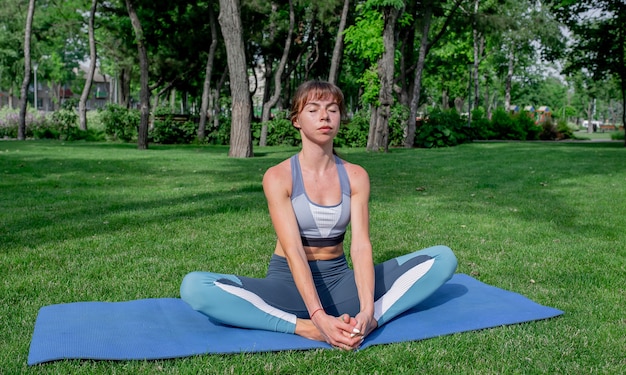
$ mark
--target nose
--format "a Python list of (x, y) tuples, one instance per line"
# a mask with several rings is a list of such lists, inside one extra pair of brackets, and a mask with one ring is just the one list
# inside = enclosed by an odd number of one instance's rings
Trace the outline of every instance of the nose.
[(320, 116), (322, 120), (325, 120), (329, 119), (329, 114), (326, 108), (321, 108), (320, 112)]

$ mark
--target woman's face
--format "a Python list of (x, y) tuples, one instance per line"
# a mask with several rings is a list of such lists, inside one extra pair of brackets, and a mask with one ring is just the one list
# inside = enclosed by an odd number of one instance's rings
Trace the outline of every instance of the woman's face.
[(310, 100), (305, 104), (294, 122), (294, 126), (302, 130), (304, 137), (319, 139), (328, 138), (332, 139), (338, 132), (341, 119), (340, 107), (331, 96), (323, 98)]

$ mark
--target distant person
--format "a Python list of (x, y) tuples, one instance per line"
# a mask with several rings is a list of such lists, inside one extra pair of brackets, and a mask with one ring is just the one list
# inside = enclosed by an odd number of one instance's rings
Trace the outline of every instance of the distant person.
[[(355, 350), (369, 333), (424, 300), (452, 277), (458, 262), (449, 247), (437, 246), (410, 253), (374, 266), (369, 231), (369, 215), (368, 206), (370, 187), (368, 174), (363, 168), (340, 159), (333, 151), (333, 139), (337, 135), (344, 110), (344, 98), (340, 88), (327, 82), (309, 81), (298, 88), (293, 99), (291, 114), (292, 125), (301, 131), (302, 151), (268, 170), (263, 177), (263, 186), (277, 240), (266, 277), (261, 279), (207, 272), (192, 272), (185, 277), (181, 286), (181, 296), (191, 307), (224, 324), (240, 327), (297, 334), (310, 339), (322, 341), (345, 350)], [(343, 245), (345, 232), (349, 222), (351, 227), (350, 255), (354, 269), (348, 267)]]

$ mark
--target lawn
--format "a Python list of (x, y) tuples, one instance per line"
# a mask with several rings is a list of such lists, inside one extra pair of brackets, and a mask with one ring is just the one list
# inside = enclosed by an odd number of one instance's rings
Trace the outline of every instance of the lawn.
[(394, 149), (386, 154), (368, 153), (361, 149), (338, 149), (342, 157), (369, 170), (371, 182), (371, 234), (377, 263), (419, 248), (440, 244), (451, 246), (459, 260), (459, 270), (484, 282), (525, 295), (537, 302), (561, 309), (566, 314), (553, 319), (441, 337), (428, 340), (373, 347), (355, 353), (333, 350), (227, 355), (208, 355), (164, 361), (59, 361), (31, 367), (25, 365), (37, 311), (44, 305), (78, 301), (119, 301), (157, 297), (177, 297), (180, 281), (187, 272), (199, 269), (263, 277), (275, 241), (260, 182), (265, 169), (298, 151), (294, 148), (256, 148), (254, 159), (228, 159), (227, 148), (210, 146), (155, 146), (139, 152), (134, 145), (106, 143), (70, 143), (35, 141), (1, 141), (0, 146), (0, 340), (0, 374), (200, 374), (377, 374), (525, 374), (626, 373), (626, 232), (623, 224), (626, 210), (626, 150), (620, 142), (539, 142), (477, 143), (442, 149)]

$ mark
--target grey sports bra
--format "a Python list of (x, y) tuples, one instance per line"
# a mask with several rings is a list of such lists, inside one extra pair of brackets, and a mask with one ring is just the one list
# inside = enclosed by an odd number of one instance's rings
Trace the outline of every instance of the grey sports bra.
[(342, 198), (340, 204), (333, 206), (323, 206), (310, 201), (305, 190), (298, 156), (297, 154), (290, 158), (292, 178), (292, 192), (291, 199), (293, 208), (296, 216), (303, 245), (316, 247), (333, 246), (342, 243), (345, 235), (346, 228), (350, 220), (350, 197), (351, 193), (349, 179), (342, 161), (335, 155), (335, 160), (341, 187)]

